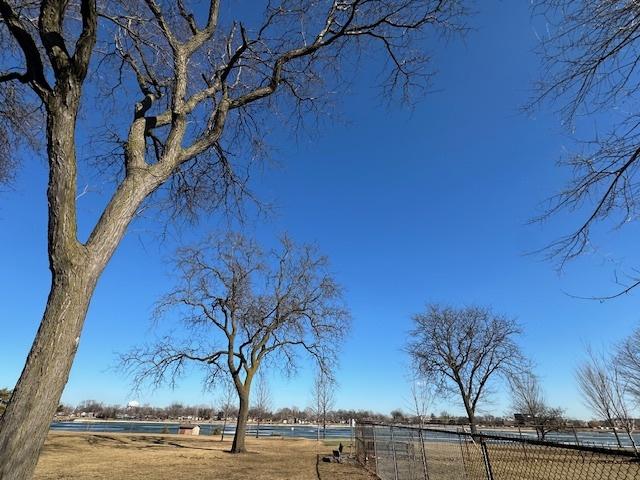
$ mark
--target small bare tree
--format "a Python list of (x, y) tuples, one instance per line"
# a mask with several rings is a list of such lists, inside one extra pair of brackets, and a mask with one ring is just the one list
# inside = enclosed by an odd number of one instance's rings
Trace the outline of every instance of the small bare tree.
[(635, 439), (633, 435), (635, 431), (636, 421), (633, 414), (633, 410), (629, 398), (629, 385), (623, 376), (621, 371), (615, 362), (610, 362), (612, 366), (611, 371), (613, 389), (614, 407), (618, 422), (622, 427), (626, 434), (636, 455), (639, 454)]
[(252, 410), (257, 422), (256, 429), (256, 438), (259, 438), (260, 423), (269, 413), (271, 406), (271, 395), (268, 383), (265, 375), (262, 371), (258, 376), (255, 391)]
[(123, 367), (131, 372), (136, 385), (148, 382), (156, 386), (167, 382), (173, 385), (184, 372), (185, 364), (194, 362), (205, 369), (207, 382), (215, 382), (221, 374), (230, 376), (237, 392), (239, 403), (238, 421), (231, 451), (235, 453), (245, 452), (245, 439), (252, 382), (264, 362), (268, 360), (271, 365), (281, 364), (290, 371), (295, 370), (298, 353), (305, 353), (311, 356), (322, 370), (327, 371), (349, 326), (349, 316), (343, 304), (341, 290), (327, 270), (327, 259), (310, 246), (297, 246), (284, 236), (278, 248), (267, 252), (240, 235), (232, 234), (221, 240), (214, 240), (194, 248), (187, 248), (178, 252), (177, 271), (181, 273), (176, 288), (159, 302), (157, 314), (164, 317), (170, 310), (181, 314), (186, 334), (183, 338), (166, 338), (156, 344), (135, 349), (121, 357)]
[[(573, 130), (579, 117), (589, 116), (599, 128), (562, 161), (571, 176), (565, 187), (550, 200), (550, 206), (538, 219), (544, 219), (561, 211), (567, 211), (580, 215), (574, 228), (547, 247), (546, 253), (560, 260), (560, 265), (593, 248), (593, 230), (599, 225), (618, 228), (637, 221), (640, 213), (640, 125), (637, 104), (640, 90), (639, 61), (640, 37), (638, 33), (638, 5), (636, 1), (621, 2), (613, 0), (534, 0), (535, 10), (543, 15), (545, 26), (540, 35), (542, 41), (541, 50), (544, 66), (533, 106), (547, 100), (559, 105), (564, 124)], [(628, 292), (640, 284), (640, 275), (635, 271), (626, 271), (623, 278), (615, 277), (620, 286), (615, 293), (600, 298), (612, 298)]]
[(223, 424), (221, 432), (221, 437), (220, 442), (224, 441), (225, 432), (229, 415), (234, 411), (234, 400), (237, 396), (235, 393), (235, 389), (232, 383), (229, 379), (226, 379), (222, 382), (220, 394), (218, 401), (219, 408), (223, 418)]
[(490, 384), (499, 377), (507, 378), (526, 367), (526, 362), (515, 340), (521, 330), (515, 321), (504, 316), (493, 313), (490, 309), (481, 307), (469, 307), (458, 309), (431, 304), (427, 306), (426, 312), (413, 316), (414, 327), (410, 333), (407, 350), (417, 370), (425, 381), (432, 382), (439, 393), (458, 395), (464, 407), (473, 433), (477, 433), (476, 422), (476, 411), (480, 403), (485, 400), (490, 390)]
[(417, 374), (410, 382), (410, 404), (411, 410), (418, 422), (420, 428), (424, 427), (424, 421), (428, 414), (428, 410), (432, 403), (434, 396), (432, 386), (429, 382), (422, 379)]
[(333, 409), (335, 402), (335, 395), (336, 383), (333, 377), (325, 370), (320, 369), (315, 377), (312, 390), (312, 397), (314, 401), (314, 406), (313, 408), (319, 430), (322, 425), (322, 438), (326, 438), (326, 430), (328, 413)]
[[(6, 179), (19, 144), (28, 145), (48, 159), (48, 253), (51, 287), (39, 328), (23, 370), (0, 424), (0, 477), (27, 480), (32, 474), (75, 357), (90, 300), (100, 277), (132, 221), (147, 205), (162, 205), (162, 213), (191, 216), (223, 206), (234, 207), (246, 191), (247, 165), (239, 165), (238, 158), (253, 158), (250, 152), (272, 125), (283, 126), (282, 115), (291, 114), (295, 122), (323, 113), (323, 103), (337, 92), (344, 92), (343, 70), (353, 71), (355, 60), (365, 52), (383, 60), (382, 83), (386, 93), (398, 92), (402, 98), (430, 79), (422, 39), (427, 30), (455, 29), (462, 11), (459, 0), (283, 0), (251, 2), (251, 11), (231, 1), (159, 0), (122, 1), (116, 0), (0, 0), (0, 180)], [(81, 168), (110, 186), (96, 224), (84, 239), (78, 232), (78, 172)], [(94, 148), (84, 157), (75, 147), (79, 132), (93, 132)], [(242, 154), (234, 158), (229, 150)]]
[(560, 408), (554, 408), (547, 405), (538, 377), (531, 372), (525, 372), (521, 374), (509, 377), (511, 392), (513, 411), (531, 416), (539, 440), (545, 440), (548, 433), (558, 430), (562, 425), (564, 411)]
[(637, 453), (635, 442), (633, 437), (634, 421), (628, 401), (628, 392), (627, 385), (616, 363), (605, 357), (599, 356), (589, 349), (588, 360), (581, 364), (576, 371), (576, 378), (585, 403), (598, 417), (606, 422), (613, 430), (618, 446), (622, 445), (617, 429), (622, 427)]

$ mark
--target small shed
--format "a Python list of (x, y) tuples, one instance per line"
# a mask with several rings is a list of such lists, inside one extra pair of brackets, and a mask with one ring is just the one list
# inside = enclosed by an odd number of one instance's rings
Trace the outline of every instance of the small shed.
[(179, 425), (178, 434), (187, 435), (195, 435), (195, 436), (199, 435), (200, 429), (201, 428), (197, 425), (191, 424), (186, 424), (182, 425)]

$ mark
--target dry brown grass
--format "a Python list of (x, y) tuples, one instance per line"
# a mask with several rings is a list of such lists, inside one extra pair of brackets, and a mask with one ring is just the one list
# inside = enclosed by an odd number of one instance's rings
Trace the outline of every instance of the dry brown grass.
[(302, 439), (247, 439), (248, 454), (229, 455), (230, 439), (220, 442), (218, 437), (191, 437), (174, 435), (119, 434), (63, 433), (50, 433), (39, 461), (34, 480), (114, 479), (123, 480), (143, 479), (172, 480), (177, 478), (200, 479), (223, 479), (279, 480), (284, 479), (319, 480), (368, 480), (372, 478), (362, 469), (353, 465), (318, 462), (318, 455), (329, 455), (333, 445)]
[[(640, 480), (640, 463), (635, 458), (601, 453), (582, 452), (574, 449), (526, 444), (519, 445), (490, 442), (487, 446), (493, 478), (497, 480)], [(479, 445), (468, 443), (461, 444), (453, 442), (426, 442), (425, 447), (429, 480), (486, 479), (486, 465)], [(398, 478), (403, 479), (424, 478), (424, 465), (421, 454), (421, 445), (417, 443), (404, 443), (400, 442), (395, 445), (395, 456), (397, 463)], [(393, 452), (385, 448), (390, 445), (386, 443), (378, 446), (378, 458), (369, 457), (370, 468), (376, 468), (382, 479), (394, 479), (396, 470)]]

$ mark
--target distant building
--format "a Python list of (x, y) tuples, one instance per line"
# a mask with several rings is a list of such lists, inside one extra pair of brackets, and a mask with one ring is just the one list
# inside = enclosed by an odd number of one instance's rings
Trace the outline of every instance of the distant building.
[(514, 419), (516, 423), (516, 425), (525, 425), (534, 423), (535, 418), (532, 414), (515, 413), (514, 415)]
[(185, 424), (179, 426), (178, 434), (187, 435), (192, 435), (196, 436), (199, 435), (200, 429), (201, 428), (197, 425), (189, 424)]

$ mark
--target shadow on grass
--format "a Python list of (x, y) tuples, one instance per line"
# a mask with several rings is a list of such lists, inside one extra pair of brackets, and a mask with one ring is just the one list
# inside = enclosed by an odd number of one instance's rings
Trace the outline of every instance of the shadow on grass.
[(86, 439), (89, 444), (93, 445), (97, 445), (114, 442), (120, 445), (127, 445), (130, 443), (122, 439), (113, 436), (103, 435), (91, 435)]
[(262, 452), (250, 451), (250, 450), (243, 452), (239, 453), (237, 452), (233, 452), (229, 449), (224, 449), (226, 450), (220, 450), (220, 451), (229, 455), (235, 456), (252, 455), (260, 455), (261, 453)]
[(61, 453), (68, 453), (72, 454), (77, 451), (77, 447), (70, 445), (64, 445), (54, 442), (50, 442), (43, 447), (43, 452), (46, 453), (56, 454)]

